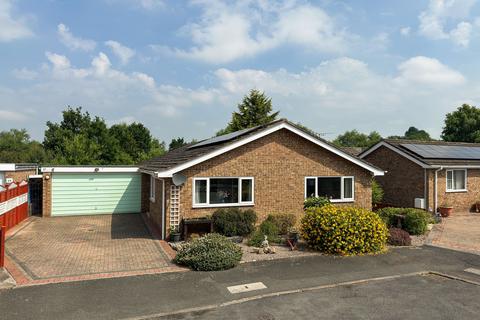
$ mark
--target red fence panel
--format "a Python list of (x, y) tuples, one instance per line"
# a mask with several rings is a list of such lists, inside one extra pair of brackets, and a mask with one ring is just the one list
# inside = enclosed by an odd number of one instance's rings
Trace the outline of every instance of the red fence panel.
[(0, 268), (4, 267), (5, 263), (5, 247), (6, 231), (6, 227), (4, 226), (0, 226)]
[(28, 217), (28, 183), (24, 181), (18, 184), (14, 183), (4, 187), (7, 190), (0, 191), (0, 226), (5, 226), (7, 230), (13, 227)]

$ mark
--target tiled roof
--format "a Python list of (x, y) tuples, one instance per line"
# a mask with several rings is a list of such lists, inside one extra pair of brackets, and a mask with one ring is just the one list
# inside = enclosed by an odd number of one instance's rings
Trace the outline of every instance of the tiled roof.
[[(366, 161), (338, 148), (331, 143), (323, 139), (316, 137), (314, 137), (308, 132), (285, 119), (280, 119), (267, 124), (254, 127), (248, 130), (244, 130), (241, 134), (227, 141), (221, 141), (209, 144), (205, 144), (208, 140), (217, 141), (217, 137), (204, 140), (175, 149), (161, 156), (150, 159), (139, 164), (140, 169), (145, 171), (158, 172), (166, 171), (216, 151), (239, 141), (247, 138), (276, 126), (281, 123), (286, 123), (322, 142), (329, 145), (351, 157), (352, 157), (370, 167), (380, 171), (382, 171)], [(199, 147), (195, 147), (198, 143)]]

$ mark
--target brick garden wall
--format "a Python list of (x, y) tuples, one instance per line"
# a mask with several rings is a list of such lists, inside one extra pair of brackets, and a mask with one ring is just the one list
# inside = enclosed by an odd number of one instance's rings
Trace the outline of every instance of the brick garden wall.
[(28, 178), (30, 175), (34, 175), (36, 174), (36, 170), (34, 169), (30, 170), (14, 171), (9, 171), (5, 172), (5, 178), (12, 178), (14, 182), (20, 182), (23, 180), (27, 181), (28, 183)]
[[(293, 213), (300, 218), (303, 214), (303, 205), (305, 189), (304, 180), (306, 176), (355, 176), (355, 202), (339, 204), (371, 208), (371, 182), (372, 176), (370, 172), (338, 156), (287, 130), (281, 130), (274, 133), (183, 171), (182, 173), (189, 178), (181, 190), (181, 214), (183, 218), (198, 217), (212, 214), (217, 208), (192, 208), (192, 177), (226, 177), (249, 176), (254, 177), (254, 189), (255, 205), (247, 207), (254, 209), (262, 221), (268, 214), (277, 213)], [(167, 218), (169, 206), (167, 205)]]
[[(52, 174), (50, 173), (44, 173), (43, 176), (43, 191), (42, 198), (43, 196), (42, 203), (43, 203), (42, 208), (42, 216), (45, 217), (50, 217), (51, 215), (51, 205), (52, 203), (51, 198), (52, 200), (51, 188)], [(48, 180), (47, 178), (48, 175)]]
[(393, 151), (387, 148), (382, 146), (365, 157), (365, 160), (388, 172), (383, 176), (374, 177), (384, 190), (384, 202), (395, 206), (404, 207), (414, 207), (414, 198), (424, 198), (424, 188), (425, 182), (424, 169), (418, 165)]

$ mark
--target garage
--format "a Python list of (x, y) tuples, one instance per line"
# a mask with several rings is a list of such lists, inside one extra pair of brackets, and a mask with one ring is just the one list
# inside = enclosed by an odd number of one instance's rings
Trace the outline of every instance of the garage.
[(47, 183), (47, 193), (50, 188), (50, 205), (44, 198), (44, 206), (49, 211), (51, 216), (93, 215), (108, 214), (140, 213), (141, 209), (141, 176), (137, 168), (131, 167), (55, 167), (53, 168), (42, 168), (44, 181), (44, 188)]

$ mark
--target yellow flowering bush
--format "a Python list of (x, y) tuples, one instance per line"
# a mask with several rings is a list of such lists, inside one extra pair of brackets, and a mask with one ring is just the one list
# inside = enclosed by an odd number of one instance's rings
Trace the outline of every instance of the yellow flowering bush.
[(388, 235), (388, 230), (385, 224), (378, 215), (366, 209), (351, 207), (339, 207), (329, 204), (322, 207), (314, 207), (306, 209), (306, 213), (301, 222), (302, 236), (309, 246), (316, 250), (330, 254), (349, 255), (378, 252), (384, 249)]

